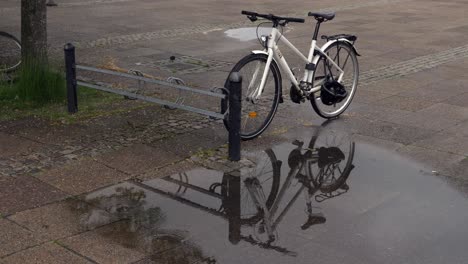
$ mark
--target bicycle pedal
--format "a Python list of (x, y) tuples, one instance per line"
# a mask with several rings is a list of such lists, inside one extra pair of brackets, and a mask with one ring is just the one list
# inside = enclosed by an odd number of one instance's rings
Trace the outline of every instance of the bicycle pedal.
[(284, 103), (284, 99), (282, 95), (279, 99), (279, 103)]

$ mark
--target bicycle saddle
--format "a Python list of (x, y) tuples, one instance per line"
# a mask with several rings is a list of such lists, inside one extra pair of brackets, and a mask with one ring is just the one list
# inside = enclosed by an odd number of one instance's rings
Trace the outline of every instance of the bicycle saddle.
[(318, 150), (318, 164), (319, 168), (323, 168), (327, 165), (339, 162), (345, 159), (345, 156), (343, 152), (337, 147), (332, 147), (326, 148), (321, 146)]
[(324, 21), (325, 20), (331, 20), (335, 17), (335, 13), (334, 12), (326, 13), (314, 12), (310, 12), (309, 11), (308, 16), (312, 16), (316, 18), (315, 19)]

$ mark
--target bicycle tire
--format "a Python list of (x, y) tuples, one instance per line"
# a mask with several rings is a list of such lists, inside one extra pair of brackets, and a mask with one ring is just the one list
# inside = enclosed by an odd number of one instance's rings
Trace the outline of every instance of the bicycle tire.
[[(271, 188), (269, 192), (268, 197), (265, 204), (268, 209), (270, 209), (274, 202), (278, 193), (280, 185), (281, 169), (282, 162), (278, 160), (275, 154), (272, 149), (266, 149), (265, 152), (271, 162), (272, 170), (273, 174), (272, 175), (272, 181)], [(242, 218), (242, 210), (241, 212), (241, 217), (240, 221), (242, 225), (251, 225), (256, 223), (263, 218), (263, 212), (259, 211), (254, 216)], [(243, 197), (241, 194), (241, 199)], [(242, 203), (241, 206), (242, 209)]]
[[(266, 83), (260, 100), (264, 100), (265, 101), (253, 103), (253, 102), (247, 100), (248, 90), (251, 76), (242, 71), (247, 64), (257, 61), (261, 63), (266, 63), (268, 56), (264, 54), (249, 54), (238, 62), (230, 72), (239, 72), (243, 78), (242, 85), (242, 102), (241, 125), (240, 135), (242, 140), (250, 140), (256, 138), (266, 130), (271, 123), (278, 108), (282, 85), (281, 73), (275, 61), (272, 61), (270, 68), (270, 72), (273, 76), (274, 93), (269, 106), (270, 109), (262, 123), (260, 120), (260, 125), (252, 131), (247, 131), (245, 127), (250, 119), (256, 119), (258, 111), (248, 111), (255, 105), (261, 107), (261, 103), (265, 102), (268, 105), (268, 99), (265, 99), (264, 95), (271, 95), (271, 94), (267, 94), (269, 91), (269, 82)], [(225, 113), (228, 109), (228, 98), (221, 100), (221, 113)], [(229, 125), (227, 121), (229, 119), (224, 119), (224, 124), (227, 130), (229, 130)], [(225, 87), (227, 87), (229, 80), (226, 80)], [(261, 75), (260, 78), (255, 78), (261, 80)]]
[[(14, 36), (8, 33), (0, 31), (0, 39), (5, 39), (0, 41), (1, 44), (4, 40), (6, 44), (7, 43), (8, 43), (17, 47), (19, 52), (17, 55), (18, 55), (18, 61), (13, 63), (11, 66), (5, 66), (5, 69), (2, 65), (2, 61), (7, 59), (4, 59), (2, 53), (0, 53), (0, 73), (10, 73), (18, 69), (21, 64), (21, 43), (19, 39), (18, 39)], [(8, 51), (5, 47), (5, 45), (1, 45), (4, 46), (2, 48), (4, 52), (8, 52)]]
[[(324, 193), (329, 193), (334, 191), (341, 187), (347, 180), (350, 174), (354, 167), (353, 163), (355, 150), (355, 143), (350, 141), (350, 148), (347, 157), (347, 161), (342, 173), (332, 184), (327, 185), (323, 185), (317, 181), (318, 179), (314, 177), (312, 170), (312, 166), (315, 164), (309, 163), (307, 167), (307, 172), (311, 177), (312, 182), (315, 187), (318, 186), (320, 191)], [(312, 138), (309, 144), (309, 149), (317, 148), (316, 145), (321, 133), (322, 135), (325, 133), (328, 135), (327, 131), (324, 131), (324, 127), (322, 125), (316, 133)], [(324, 125), (330, 124), (328, 120)]]
[[(353, 72), (352, 85), (351, 89), (349, 89), (347, 98), (344, 99), (344, 103), (337, 109), (330, 112), (324, 110), (326, 106), (321, 100), (318, 92), (312, 95), (310, 99), (313, 108), (317, 114), (323, 118), (329, 119), (337, 117), (343, 113), (349, 106), (356, 92), (358, 84), (359, 74), (359, 67), (356, 53), (350, 44), (346, 42), (342, 41), (337, 41), (332, 44), (323, 51), (328, 55), (335, 47), (337, 50), (337, 55), (334, 60), (336, 64), (340, 64), (339, 58), (339, 54), (342, 48), (347, 51), (346, 56), (343, 63), (345, 67), (348, 60), (348, 55), (351, 60), (353, 64)], [(322, 55), (318, 61), (316, 65), (316, 69), (314, 72), (312, 80), (313, 80), (313, 87), (318, 86), (317, 80), (321, 80), (325, 78), (329, 75), (326, 64), (327, 58)], [(323, 69), (323, 73), (319, 72)], [(345, 74), (349, 71), (345, 70)], [(324, 76), (316, 76), (322, 74)], [(343, 65), (339, 65), (340, 67)]]

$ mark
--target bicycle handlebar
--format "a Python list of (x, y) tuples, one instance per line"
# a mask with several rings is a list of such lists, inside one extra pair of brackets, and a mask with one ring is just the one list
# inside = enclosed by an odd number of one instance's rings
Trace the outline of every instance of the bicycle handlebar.
[(254, 12), (242, 10), (241, 14), (249, 16), (250, 19), (258, 17), (264, 18), (268, 20), (276, 21), (277, 22), (282, 21), (289, 22), (304, 23), (305, 21), (305, 19), (300, 18), (284, 17), (276, 16), (272, 14), (261, 14)]

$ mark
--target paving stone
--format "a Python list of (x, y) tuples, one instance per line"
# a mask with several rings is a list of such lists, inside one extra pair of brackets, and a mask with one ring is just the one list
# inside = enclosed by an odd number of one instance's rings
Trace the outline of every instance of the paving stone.
[(190, 160), (185, 160), (159, 168), (147, 171), (144, 173), (137, 176), (137, 179), (142, 181), (154, 179), (172, 175), (175, 174), (180, 173), (194, 169), (198, 167), (195, 163)]
[(359, 149), (359, 144), (371, 144), (383, 147), (384, 148), (390, 150), (396, 150), (402, 147), (404, 145), (399, 143), (398, 143), (388, 140), (376, 138), (374, 137), (357, 134), (353, 134), (355, 135), (352, 135), (352, 139), (355, 140), (355, 141)]
[(449, 98), (443, 102), (447, 104), (454, 105), (462, 107), (468, 108), (468, 92), (466, 93), (460, 94)]
[(411, 113), (411, 112), (403, 110), (391, 108), (384, 108), (377, 104), (367, 105), (350, 110), (347, 114), (351, 117), (358, 117), (364, 119), (372, 120), (389, 121), (393, 120), (396, 117), (405, 116)]
[(377, 92), (369, 90), (365, 90), (357, 89), (356, 93), (353, 99), (353, 103), (357, 102), (360, 103), (373, 104), (383, 99), (391, 96), (391, 94), (384, 93), (380, 92)]
[(444, 130), (436, 134), (423, 139), (412, 144), (413, 145), (426, 148), (433, 149), (450, 153), (466, 156), (468, 156), (468, 135), (465, 135), (461, 132), (451, 133), (445, 130)]
[(30, 248), (19, 252), (7, 257), (2, 260), (6, 263), (26, 263), (47, 264), (52, 263), (63, 264), (67, 264), (72, 263), (81, 264), (92, 263), (92, 262), (54, 243), (47, 243), (42, 245)]
[(137, 248), (138, 244), (133, 244), (132, 234), (124, 232), (124, 230), (119, 230), (120, 226), (117, 224), (110, 225), (75, 236), (60, 240), (60, 243), (74, 251), (93, 260), (93, 261), (104, 264), (131, 263), (142, 259), (145, 257), (143, 248)]
[(68, 199), (64, 201), (50, 204), (37, 208), (20, 212), (10, 216), (9, 219), (17, 223), (31, 231), (42, 240), (56, 240), (60, 238), (71, 236), (97, 227), (98, 226), (90, 226), (83, 222), (84, 215), (90, 210), (90, 206), (82, 201), (72, 199)]
[(461, 107), (449, 105), (447, 104), (439, 103), (434, 105), (416, 112), (405, 115), (399, 116), (395, 116), (391, 117), (388, 121), (393, 122), (399, 124), (417, 127), (426, 129), (430, 130), (439, 131), (453, 126), (463, 121), (468, 120), (468, 108)]
[(74, 195), (85, 193), (101, 187), (122, 181), (129, 178), (130, 176), (90, 159), (82, 159), (71, 164), (60, 167), (57, 167), (53, 169), (42, 173), (36, 176), (39, 179), (61, 190)]
[(439, 174), (450, 175), (452, 171), (452, 167), (457, 164), (465, 158), (464, 156), (449, 153), (432, 149), (424, 148), (412, 145), (407, 145), (409, 146), (404, 146), (397, 150), (399, 153), (425, 165), (429, 166)]
[(0, 219), (0, 259), (5, 256), (32, 246), (39, 244), (41, 242), (33, 234), (33, 233), (26, 229), (8, 220), (4, 219)]
[(189, 157), (193, 154), (203, 149), (209, 149), (220, 146), (222, 143), (202, 137), (194, 133), (189, 133), (184, 135), (162, 140), (152, 143), (153, 146), (160, 148), (166, 151), (171, 152), (177, 155), (185, 158)]
[(435, 133), (434, 131), (429, 130), (411, 126), (401, 125), (393, 123), (383, 121), (373, 120), (368, 120), (357, 118), (350, 118), (345, 120), (346, 123), (350, 132), (381, 139), (387, 140), (406, 145), (412, 143)]
[(377, 83), (367, 84), (365, 82), (361, 82), (357, 90), (364, 90), (373, 92), (377, 92), (387, 94), (395, 95), (405, 91), (412, 90), (417, 88), (424, 83), (419, 80), (415, 80), (411, 78), (406, 77), (404, 78), (398, 78), (386, 80), (381, 81)]
[(168, 151), (153, 147), (141, 144), (137, 144), (130, 147), (124, 148), (117, 151), (108, 153), (96, 158), (99, 161), (109, 166), (133, 175), (137, 175), (149, 170), (155, 169), (182, 160), (182, 158)]
[(448, 133), (460, 134), (466, 136), (468, 136), (468, 120), (459, 123), (454, 126), (446, 128), (444, 131), (445, 131)]
[(417, 89), (412, 90), (403, 92), (398, 95), (402, 96), (416, 98), (422, 100), (436, 102), (442, 102), (452, 97), (466, 93), (466, 85), (468, 85), (468, 81), (458, 80), (444, 80), (421, 86)]
[(35, 142), (22, 138), (21, 138), (4, 133), (0, 132), (0, 158), (3, 158), (18, 155), (26, 155), (32, 152), (40, 147), (41, 145)]
[(388, 97), (381, 100), (378, 100), (375, 104), (386, 108), (393, 109), (397, 109), (407, 111), (411, 111), (413, 112), (421, 110), (430, 106), (434, 105), (434, 103), (429, 101), (420, 100), (415, 98), (411, 98), (404, 96), (395, 95), (395, 96)]
[(0, 213), (4, 216), (27, 209), (33, 208), (48, 203), (62, 199), (66, 197), (65, 193), (31, 176), (20, 176), (16, 177), (0, 178), (1, 182), (0, 183)]

